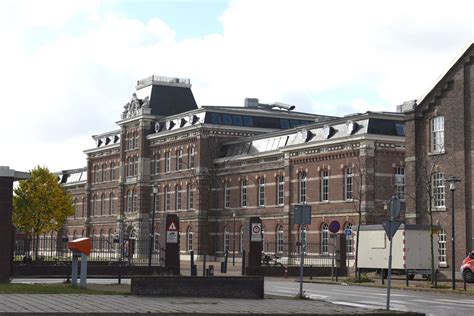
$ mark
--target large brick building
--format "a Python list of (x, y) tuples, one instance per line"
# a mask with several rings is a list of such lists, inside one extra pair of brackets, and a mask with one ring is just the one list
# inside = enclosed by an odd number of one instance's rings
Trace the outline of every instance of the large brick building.
[(474, 45), (470, 45), (444, 74), (426, 95), (416, 102), (406, 103), (400, 109), (406, 113), (406, 180), (408, 193), (406, 211), (406, 221), (413, 223), (429, 224), (430, 204), (434, 223), (440, 225), (442, 229), (438, 232), (440, 251), (439, 255), (440, 267), (451, 267), (451, 235), (452, 195), (445, 183), (446, 177), (455, 176), (461, 179), (455, 194), (455, 228), (456, 232), (455, 241), (456, 246), (455, 271), (459, 268), (462, 260), (473, 247), (473, 231), (474, 223), (472, 213), (474, 192), (472, 163), (474, 150), (474, 124), (473, 120), (474, 104)]
[[(295, 107), (282, 104), (260, 104), (257, 99), (246, 99), (244, 107), (204, 106), (198, 108), (191, 91), (189, 80), (153, 76), (138, 82), (136, 92), (125, 108), (116, 130), (93, 136), (95, 147), (86, 151), (88, 167), (62, 172), (61, 181), (73, 195), (76, 212), (65, 225), (65, 233), (71, 237), (91, 235), (94, 239), (129, 238), (140, 240), (149, 238), (152, 209), (156, 210), (155, 231), (159, 235), (161, 216), (167, 212), (177, 213), (180, 218), (180, 247), (182, 255), (192, 249), (199, 255), (222, 256), (225, 249), (241, 251), (242, 218), (259, 215), (263, 221), (266, 242), (273, 243), (277, 252), (293, 252), (299, 227), (293, 224), (292, 205), (304, 202), (312, 206), (312, 224), (305, 228), (308, 241), (321, 244), (320, 252), (327, 252), (328, 224), (334, 220), (340, 221), (342, 230), (357, 224), (360, 210), (364, 224), (378, 222), (384, 215), (385, 202), (395, 193), (404, 198), (404, 176), (405, 144), (404, 115), (399, 113), (372, 113), (356, 114), (343, 117), (331, 117), (291, 111)], [(348, 252), (353, 251), (350, 240)]]

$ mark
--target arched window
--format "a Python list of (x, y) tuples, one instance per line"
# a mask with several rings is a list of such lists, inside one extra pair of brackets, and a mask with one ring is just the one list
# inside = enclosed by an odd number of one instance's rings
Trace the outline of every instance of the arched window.
[(91, 205), (91, 216), (94, 216), (95, 214), (95, 210), (96, 196), (95, 193), (92, 197), (90, 205)]
[(105, 213), (103, 212), (104, 210), (105, 196), (102, 192), (101, 196), (100, 205), (100, 214), (101, 216)]
[(112, 215), (114, 212), (114, 194), (111, 192), (109, 195), (109, 215)]
[(192, 227), (189, 227), (187, 233), (187, 251), (192, 251), (193, 249), (193, 231)]
[(299, 203), (305, 203), (306, 201), (306, 196), (307, 180), (307, 176), (306, 172), (301, 172), (299, 176), (299, 190), (298, 199)]
[(133, 206), (132, 212), (137, 212), (138, 210), (137, 206), (138, 204), (138, 197), (137, 190), (133, 190), (133, 204), (132, 208)]
[(278, 253), (282, 253), (284, 248), (284, 234), (283, 227), (280, 225), (278, 225), (276, 235), (276, 252)]
[(230, 233), (228, 228), (226, 227), (224, 230), (224, 252), (229, 251), (230, 243)]
[(187, 187), (187, 209), (190, 210), (194, 208), (194, 203), (193, 188), (192, 184), (188, 184)]
[(444, 152), (445, 148), (444, 137), (444, 117), (442, 116), (435, 116), (431, 121), (431, 151), (436, 153), (443, 152)]
[(181, 187), (180, 185), (176, 185), (176, 205), (176, 210), (181, 210), (182, 208), (182, 200), (181, 191)]
[(328, 254), (329, 252), (329, 227), (327, 223), (323, 223), (321, 226), (321, 253), (324, 254)]
[(176, 152), (176, 170), (182, 170), (183, 160), (183, 151), (182, 149), (178, 149)]
[(116, 180), (115, 179), (115, 166), (114, 162), (111, 162), (110, 165), (110, 181)]
[[(345, 231), (346, 239), (346, 253), (347, 255), (351, 255), (353, 254), (353, 250), (352, 227), (352, 223), (348, 222), (345, 226), (344, 233)], [(349, 231), (350, 231), (350, 235), (346, 233)]]

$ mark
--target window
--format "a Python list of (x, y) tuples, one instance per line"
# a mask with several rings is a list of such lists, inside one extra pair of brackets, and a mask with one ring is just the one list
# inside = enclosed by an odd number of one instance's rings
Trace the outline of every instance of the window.
[(105, 198), (104, 194), (101, 194), (100, 203), (100, 213), (98, 213), (102, 216), (103, 215)]
[(258, 206), (265, 206), (265, 179), (264, 177), (260, 177), (258, 180)]
[(183, 160), (183, 151), (182, 149), (178, 149), (176, 155), (177, 153), (176, 164), (176, 170), (182, 170)]
[(399, 167), (395, 168), (395, 181), (396, 195), (397, 195), (399, 199), (404, 200), (405, 198), (405, 175), (404, 171), (405, 171), (403, 167)]
[(344, 199), (347, 200), (352, 200), (353, 198), (353, 174), (352, 169), (351, 167), (347, 167), (345, 170), (344, 179)]
[(187, 189), (187, 209), (189, 209), (189, 210), (194, 208), (193, 205), (193, 188), (191, 184), (188, 184)]
[(136, 212), (138, 211), (137, 206), (138, 201), (137, 194), (136, 190), (133, 190), (133, 197), (132, 212)]
[(284, 248), (284, 244), (283, 243), (284, 239), (284, 235), (283, 228), (282, 226), (278, 226), (277, 232), (276, 245), (276, 249), (277, 253), (282, 253)]
[(347, 223), (345, 227), (345, 231), (350, 230), (351, 232), (351, 234), (349, 235), (346, 234), (346, 254), (349, 255), (353, 254), (353, 248), (352, 231), (352, 223)]
[(171, 160), (170, 152), (169, 151), (165, 153), (165, 172), (170, 172)]
[(153, 154), (151, 160), (150, 170), (152, 175), (155, 174), (156, 174), (156, 155), (158, 154), (154, 153)]
[(176, 185), (176, 210), (181, 210), (182, 208), (181, 190), (181, 186), (180, 185)]
[(133, 198), (132, 194), (133, 194), (131, 190), (129, 192), (128, 190), (127, 199), (127, 212), (132, 212), (132, 202)]
[(134, 159), (134, 171), (133, 175), (135, 176), (138, 175), (138, 156), (135, 156)]
[(307, 180), (307, 176), (306, 172), (301, 172), (299, 176), (299, 188), (298, 201), (301, 203), (305, 203), (306, 201), (306, 194)]
[(321, 171), (321, 201), (328, 201), (328, 196), (329, 178), (329, 172), (328, 170), (325, 170)]
[(225, 183), (224, 188), (224, 208), (229, 208), (230, 206), (230, 187), (228, 183)]
[(241, 182), (241, 207), (247, 207), (247, 181), (246, 179), (242, 179)]
[(224, 233), (224, 252), (225, 252), (229, 251), (230, 241), (230, 233), (228, 228), (225, 228)]
[(172, 193), (168, 191), (170, 190), (166, 187), (164, 190), (165, 200), (165, 210), (168, 211), (170, 210), (171, 194)]
[(189, 163), (189, 168), (194, 168), (195, 166), (195, 148), (194, 146), (189, 148), (189, 161), (188, 165)]
[(329, 228), (327, 223), (323, 223), (321, 226), (321, 253), (324, 254), (328, 254), (329, 252)]
[(232, 125), (232, 119), (231, 115), (227, 114), (222, 114), (222, 118), (223, 124), (230, 125)]
[(442, 116), (435, 116), (431, 121), (431, 151), (434, 152), (444, 152), (444, 117)]
[(211, 123), (214, 124), (221, 124), (221, 118), (220, 114), (216, 113), (211, 113)]
[(102, 171), (101, 178), (101, 182), (105, 182), (107, 178), (106, 177), (106, 170), (107, 172), (106, 166), (104, 163), (102, 166), (101, 173)]
[(242, 120), (242, 116), (238, 115), (232, 115), (232, 119), (233, 125), (240, 126), (244, 125), (243, 124)]
[(445, 206), (445, 191), (444, 174), (440, 172), (432, 174), (432, 187), (433, 207), (438, 208), (444, 208)]
[(114, 162), (111, 162), (110, 167), (110, 179), (111, 181), (115, 180), (115, 166)]
[(113, 214), (114, 212), (114, 195), (115, 194), (111, 193), (109, 195), (109, 215)]
[(283, 175), (279, 175), (277, 178), (277, 205), (284, 205), (284, 177)]
[(193, 249), (193, 232), (192, 227), (190, 227), (188, 228), (187, 237), (187, 251), (192, 251)]
[(244, 126), (248, 126), (252, 127), (253, 125), (253, 117), (247, 116), (243, 116), (243, 124)]
[(438, 234), (438, 256), (439, 264), (442, 265), (447, 265), (447, 261), (446, 242), (446, 233), (445, 229), (441, 229)]

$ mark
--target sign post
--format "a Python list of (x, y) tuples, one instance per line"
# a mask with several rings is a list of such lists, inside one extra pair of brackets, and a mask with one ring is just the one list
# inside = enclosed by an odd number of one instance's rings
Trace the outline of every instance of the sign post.
[(334, 275), (334, 271), (336, 268), (336, 281), (337, 279), (337, 274), (338, 274), (337, 270), (337, 266), (335, 265), (336, 247), (336, 235), (337, 233), (340, 229), (340, 223), (336, 220), (332, 220), (334, 221), (331, 221), (329, 226), (329, 230), (332, 234), (333, 238), (333, 251), (332, 262), (331, 277), (331, 281), (333, 281)]
[(175, 214), (166, 214), (161, 221), (161, 231), (164, 231), (166, 233), (160, 235), (160, 265), (164, 267), (167, 272), (171, 272), (172, 274), (179, 275), (180, 271), (179, 239), (179, 217)]
[(390, 219), (383, 221), (383, 226), (388, 238), (390, 242), (389, 252), (388, 271), (387, 299), (386, 302), (386, 310), (390, 310), (390, 297), (391, 283), (392, 261), (392, 239), (399, 227), (402, 221), (398, 220), (400, 215), (401, 205), (399, 198), (397, 196), (393, 196), (391, 200), (389, 205)]
[(294, 214), (295, 224), (300, 224), (300, 241), (299, 245), (301, 258), (300, 259), (300, 289), (299, 294), (300, 298), (303, 298), (303, 286), (304, 264), (305, 238), (304, 233), (304, 226), (310, 224), (311, 224), (311, 206), (309, 206), (305, 203), (301, 205), (295, 205), (294, 210)]

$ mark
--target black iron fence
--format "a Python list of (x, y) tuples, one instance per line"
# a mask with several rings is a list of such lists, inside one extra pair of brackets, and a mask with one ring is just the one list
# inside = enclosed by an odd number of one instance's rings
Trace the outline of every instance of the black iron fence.
[[(142, 240), (134, 239), (125, 239), (121, 242), (117, 239), (105, 237), (92, 237), (92, 251), (88, 257), (88, 261), (113, 264), (123, 262), (126, 264), (140, 266), (148, 265), (151, 259), (151, 265), (156, 266), (160, 264), (160, 246), (157, 240), (155, 240), (151, 249), (151, 257), (150, 255), (150, 240), (146, 239)], [(20, 238), (15, 241), (14, 257), (14, 261), (26, 264), (35, 263), (58, 263), (72, 260), (72, 252), (67, 247), (68, 238), (48, 236), (43, 236), (35, 238)]]
[[(262, 263), (263, 266), (276, 266), (280, 265), (285, 266), (300, 266), (301, 254), (299, 250), (299, 246), (295, 243), (293, 244), (269, 242), (264, 242), (263, 246)], [(335, 250), (333, 244), (307, 243), (304, 248), (304, 266), (323, 267), (331, 267), (335, 258)]]

